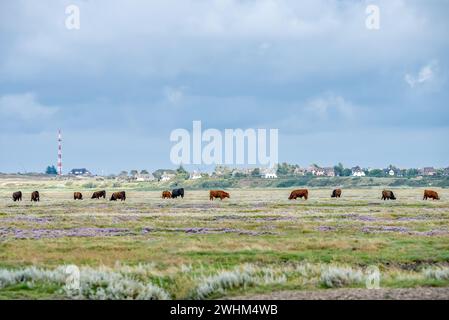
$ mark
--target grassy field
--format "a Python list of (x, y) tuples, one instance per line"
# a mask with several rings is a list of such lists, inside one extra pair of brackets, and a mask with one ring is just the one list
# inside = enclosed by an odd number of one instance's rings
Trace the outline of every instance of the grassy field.
[[(442, 201), (422, 201), (422, 189), (394, 189), (398, 201), (384, 202), (380, 200), (382, 188), (362, 189), (344, 189), (342, 199), (330, 199), (331, 189), (309, 189), (309, 201), (287, 201), (290, 189), (229, 189), (232, 199), (210, 202), (207, 191), (187, 191), (184, 199), (162, 200), (159, 191), (141, 191), (130, 184), (108, 189), (108, 194), (123, 189), (127, 191), (127, 202), (89, 199), (93, 189), (82, 189), (82, 182), (2, 179), (0, 183), (0, 298), (98, 298), (208, 299), (266, 293), (282, 290), (302, 290), (336, 288), (365, 288), (370, 269), (374, 266), (380, 269), (380, 286), (384, 288), (449, 287), (449, 190), (436, 188)], [(66, 288), (66, 265), (76, 265), (81, 271), (81, 289), (74, 292)], [(24, 191), (24, 202), (12, 203), (11, 193), (18, 190)], [(30, 203), (29, 198), (34, 188), (41, 193), (41, 203)], [(73, 191), (82, 191), (86, 200), (74, 202)]]

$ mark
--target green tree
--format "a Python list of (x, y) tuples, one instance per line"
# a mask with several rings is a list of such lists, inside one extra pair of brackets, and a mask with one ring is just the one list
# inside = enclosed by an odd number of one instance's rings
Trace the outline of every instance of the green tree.
[(45, 174), (50, 175), (57, 175), (57, 170), (54, 165), (52, 166), (48, 166), (46, 169)]
[(254, 168), (256, 169), (252, 170), (251, 175), (253, 177), (259, 177), (260, 175), (260, 169), (258, 168)]
[(146, 170), (142, 170), (141, 169), (140, 174), (144, 175), (145, 174), (146, 175), (150, 173)]
[(276, 173), (279, 175), (292, 175), (294, 172), (295, 168), (299, 167), (296, 165), (292, 165), (285, 162), (284, 163), (278, 164)]
[(343, 169), (342, 174), (342, 176), (347, 176), (345, 177), (350, 176), (352, 175), (352, 170), (348, 168), (344, 168), (346, 169)]
[(344, 167), (342, 163), (338, 163), (338, 165), (334, 166), (335, 175), (338, 176), (343, 176)]
[(384, 175), (384, 174), (383, 170), (379, 169), (374, 169), (370, 171), (369, 172), (369, 176), (372, 177), (383, 177)]
[(179, 178), (184, 179), (188, 179), (189, 177), (189, 172), (185, 170), (183, 166), (181, 164), (178, 169), (176, 171), (176, 176)]
[(409, 168), (411, 169), (407, 169), (406, 174), (407, 177), (415, 177), (419, 175), (419, 170), (414, 168)]
[(128, 172), (124, 170), (120, 172), (119, 176), (122, 177), (127, 177), (128, 176)]

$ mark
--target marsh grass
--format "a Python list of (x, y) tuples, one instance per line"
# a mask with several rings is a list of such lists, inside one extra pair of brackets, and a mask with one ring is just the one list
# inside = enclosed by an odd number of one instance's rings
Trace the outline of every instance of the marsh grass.
[[(365, 266), (374, 265), (381, 267), (383, 285), (391, 287), (439, 286), (448, 284), (445, 268), (449, 259), (449, 189), (439, 189), (442, 201), (422, 201), (422, 189), (394, 189), (398, 199), (395, 203), (380, 201), (380, 188), (344, 190), (342, 199), (331, 199), (328, 189), (310, 189), (310, 200), (288, 201), (289, 189), (231, 189), (231, 199), (209, 202), (207, 190), (192, 191), (187, 188), (185, 199), (162, 200), (159, 191), (140, 191), (146, 184), (130, 184), (125, 182), (119, 188), (127, 191), (127, 201), (123, 203), (88, 199), (93, 190), (81, 186), (87, 182), (107, 184), (107, 192), (118, 191), (111, 181), (39, 181), (9, 181), (0, 179), (0, 268), (11, 270), (23, 270), (32, 266), (44, 270), (54, 270), (63, 265), (72, 264), (105, 273), (113, 279), (119, 274), (121, 284), (116, 287), (103, 284), (98, 292), (86, 289), (84, 297), (95, 298), (120, 297), (125, 298), (150, 297), (164, 298), (164, 291), (171, 298), (202, 297), (213, 298), (255, 291), (269, 292), (273, 290), (363, 286), (363, 273)], [(13, 282), (0, 290), (0, 297), (32, 297), (65, 295), (54, 288), (60, 286), (57, 281), (38, 280), (28, 287), (25, 282)], [(16, 203), (11, 202), (11, 191), (24, 191), (24, 202)], [(29, 192), (41, 190), (41, 203), (29, 203)], [(84, 201), (73, 201), (73, 191), (83, 191)], [(32, 231), (42, 238), (20, 238), (16, 236)], [(106, 229), (128, 231), (105, 236)], [(93, 231), (87, 235), (75, 231), (86, 228)], [(234, 232), (215, 232), (218, 230), (234, 230)], [(249, 271), (243, 266), (251, 266), (255, 271)], [(422, 267), (431, 268), (425, 274)]]

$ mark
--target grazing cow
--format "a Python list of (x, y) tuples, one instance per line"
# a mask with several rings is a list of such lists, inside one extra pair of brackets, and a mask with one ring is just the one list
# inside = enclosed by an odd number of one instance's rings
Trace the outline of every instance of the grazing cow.
[(74, 200), (83, 200), (83, 198), (82, 193), (78, 192), (74, 192)]
[(331, 196), (333, 198), (340, 198), (342, 193), (342, 190), (340, 189), (334, 189)]
[(117, 192), (113, 193), (110, 199), (110, 201), (115, 201), (119, 200), (124, 201), (126, 200), (126, 195), (125, 191), (120, 191), (122, 192)]
[(292, 191), (289, 197), (289, 200), (296, 200), (298, 197), (301, 198), (305, 197), (304, 198), (306, 201), (308, 198), (308, 190), (306, 189), (300, 189)]
[(162, 194), (162, 198), (164, 199), (168, 198), (166, 199), (170, 199), (172, 196), (172, 195), (170, 191), (163, 191)]
[(124, 201), (126, 200), (126, 195), (125, 191), (121, 191), (119, 192), (115, 192), (112, 194), (110, 202), (111, 201), (115, 201), (119, 200)]
[(211, 201), (215, 199), (213, 198), (220, 198), (220, 200), (223, 200), (225, 198), (230, 198), (230, 194), (224, 191), (220, 190), (210, 190), (210, 199)]
[(389, 190), (383, 190), (382, 193), (382, 197), (381, 199), (385, 201), (386, 200), (396, 200), (396, 198), (393, 192)]
[(98, 191), (94, 192), (91, 198), (92, 199), (100, 199), (102, 196), (105, 200), (106, 198), (106, 191), (102, 190), (103, 191)]
[(179, 188), (177, 189), (173, 189), (172, 192), (171, 196), (172, 198), (176, 198), (180, 196), (182, 197), (180, 198), (184, 198), (184, 188)]
[(40, 196), (38, 191), (34, 191), (33, 193), (32, 191), (31, 197), (31, 201), (38, 202), (40, 201)]
[(426, 190), (425, 189), (424, 194), (423, 200), (428, 200), (426, 199), (430, 198), (434, 200), (440, 200), (438, 193), (432, 190)]
[(12, 196), (13, 197), (13, 201), (15, 202), (18, 201), (22, 201), (22, 192), (20, 191), (16, 192), (14, 192)]

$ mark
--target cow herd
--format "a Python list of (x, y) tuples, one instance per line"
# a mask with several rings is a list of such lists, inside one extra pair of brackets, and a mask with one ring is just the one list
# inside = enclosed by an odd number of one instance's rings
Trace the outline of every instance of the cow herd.
[[(309, 193), (307, 189), (299, 189), (291, 192), (290, 197), (289, 195), (289, 200), (295, 200), (298, 198), (305, 198), (303, 199), (307, 201)], [(439, 196), (437, 192), (432, 190), (425, 190), (424, 193), (423, 200), (433, 199), (434, 200), (440, 200)], [(396, 198), (392, 190), (383, 190), (381, 200), (396, 200)], [(331, 195), (331, 198), (340, 198), (342, 194), (342, 190), (340, 189), (334, 189)]]
[[(124, 201), (126, 200), (126, 195), (125, 191), (120, 191), (122, 192), (116, 192), (111, 195), (110, 201), (115, 201), (119, 200)], [(102, 190), (104, 191), (98, 191), (94, 192), (91, 198), (92, 199), (98, 199), (102, 198), (106, 199), (106, 191)], [(14, 202), (18, 201), (22, 201), (22, 196), (23, 196), (21, 191), (18, 191), (13, 193), (12, 197)], [(34, 202), (39, 202), (40, 200), (40, 195), (38, 191), (35, 191), (31, 193), (31, 201)], [(81, 192), (74, 192), (73, 196), (74, 200), (83, 200), (83, 196)]]
[[(184, 188), (178, 188), (171, 191), (162, 191), (162, 199), (174, 199), (179, 197), (184, 198)], [(288, 199), (291, 200), (295, 200), (298, 198), (306, 200), (309, 198), (309, 193), (308, 189), (298, 189), (292, 191)], [(230, 198), (230, 193), (220, 190), (209, 190), (209, 197), (210, 201), (217, 199), (222, 200), (226, 198)], [(110, 201), (126, 201), (126, 194), (124, 190), (119, 192), (114, 192), (111, 196)], [(423, 200), (433, 199), (434, 200), (440, 200), (438, 193), (432, 190), (425, 190), (424, 193)], [(392, 190), (383, 190), (381, 200), (395, 200), (397, 199)], [(106, 190), (96, 191), (92, 194), (91, 199), (99, 199), (101, 198), (106, 199)], [(40, 195), (38, 191), (31, 192), (31, 202), (40, 202)], [(22, 191), (18, 191), (13, 193), (12, 197), (14, 202), (18, 201), (22, 201)], [(342, 189), (334, 189), (331, 195), (332, 198), (340, 198), (342, 194)], [(74, 200), (83, 200), (83, 196), (81, 192), (74, 192)]]

